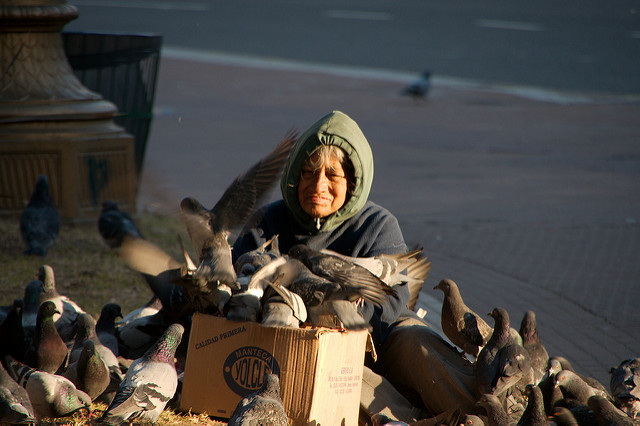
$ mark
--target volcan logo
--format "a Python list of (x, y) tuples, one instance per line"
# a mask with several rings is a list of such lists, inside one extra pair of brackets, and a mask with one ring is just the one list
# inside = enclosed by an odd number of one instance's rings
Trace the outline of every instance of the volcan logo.
[(235, 350), (228, 356), (223, 365), (223, 375), (228, 386), (232, 390), (237, 394), (244, 397), (258, 390), (262, 386), (264, 375), (270, 373), (280, 375), (280, 368), (274, 356), (266, 350), (252, 346), (246, 346)]

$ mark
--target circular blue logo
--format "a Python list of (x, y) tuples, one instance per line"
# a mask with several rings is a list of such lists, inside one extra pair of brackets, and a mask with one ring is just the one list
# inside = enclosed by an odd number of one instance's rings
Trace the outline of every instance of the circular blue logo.
[(265, 374), (273, 373), (279, 376), (280, 372), (280, 368), (274, 356), (264, 349), (253, 346), (246, 346), (234, 350), (229, 355), (225, 361), (223, 367), (223, 376), (229, 388), (237, 394), (243, 397), (255, 392), (261, 388)]

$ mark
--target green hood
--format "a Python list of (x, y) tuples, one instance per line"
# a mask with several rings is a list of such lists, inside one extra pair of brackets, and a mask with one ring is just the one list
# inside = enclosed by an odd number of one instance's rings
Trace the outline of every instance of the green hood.
[(313, 218), (303, 211), (298, 202), (297, 193), (298, 182), (303, 164), (320, 145), (334, 145), (343, 149), (353, 164), (356, 183), (354, 192), (344, 205), (337, 211), (323, 220), (319, 231), (331, 230), (360, 211), (368, 199), (373, 179), (374, 164), (372, 151), (368, 142), (356, 122), (340, 111), (334, 111), (316, 122), (297, 140), (290, 154), (281, 179), (281, 190), (283, 198), (287, 206), (293, 213), (297, 221), (306, 229), (310, 231), (318, 229)]

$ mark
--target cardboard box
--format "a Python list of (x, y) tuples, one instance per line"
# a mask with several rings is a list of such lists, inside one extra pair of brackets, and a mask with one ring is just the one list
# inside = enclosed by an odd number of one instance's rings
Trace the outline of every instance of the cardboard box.
[(254, 322), (235, 322), (219, 317), (196, 313), (193, 317), (186, 362), (180, 408), (195, 413), (205, 412), (212, 417), (229, 418), (242, 397), (260, 389), (265, 372), (274, 372), (280, 376), (281, 394), (290, 423), (294, 425), (320, 424), (325, 425), (357, 425), (358, 419), (364, 356), (368, 333), (364, 331), (341, 332), (327, 328), (301, 329), (266, 327)]

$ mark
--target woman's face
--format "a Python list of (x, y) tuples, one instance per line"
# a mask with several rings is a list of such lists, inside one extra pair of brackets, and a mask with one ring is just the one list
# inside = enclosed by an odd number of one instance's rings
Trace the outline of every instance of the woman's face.
[(320, 218), (325, 217), (335, 212), (342, 207), (345, 202), (347, 194), (347, 180), (342, 165), (336, 157), (331, 157), (327, 164), (323, 165), (319, 170), (313, 170), (307, 163), (303, 166), (299, 180), (297, 193), (299, 202), (303, 210), (308, 214), (314, 218)]

